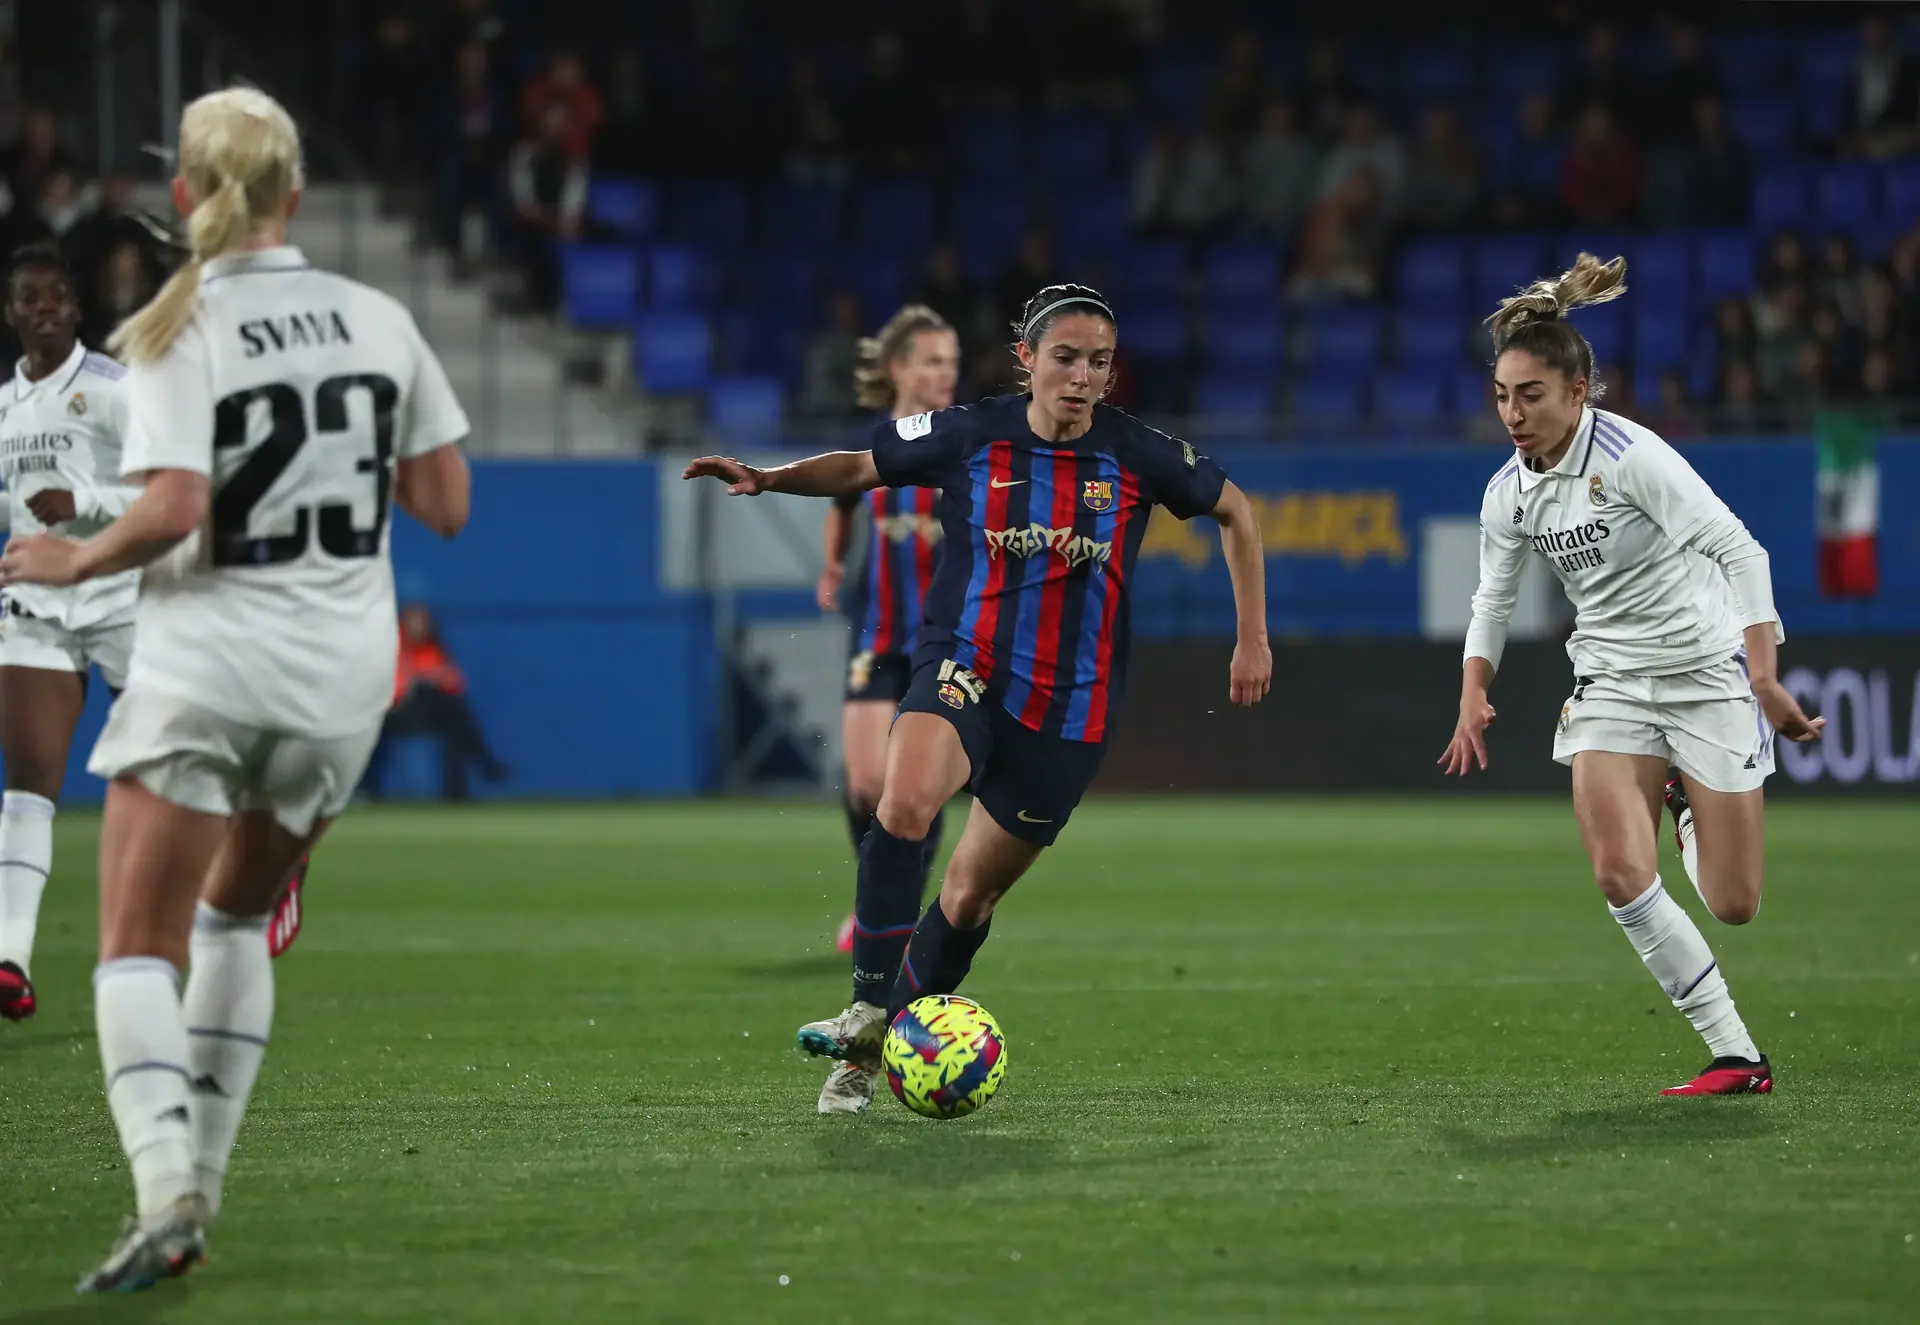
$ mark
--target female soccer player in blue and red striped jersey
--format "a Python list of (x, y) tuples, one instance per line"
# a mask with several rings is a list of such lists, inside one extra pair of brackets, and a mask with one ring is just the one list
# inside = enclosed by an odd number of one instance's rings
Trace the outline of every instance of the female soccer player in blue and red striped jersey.
[[(830, 611), (844, 603), (855, 630), (842, 710), (846, 815), (856, 853), (878, 806), (885, 774), (887, 732), (912, 675), (912, 656), (942, 531), (935, 514), (936, 489), (908, 486), (847, 495), (836, 499), (825, 526), (825, 567), (816, 592), (821, 608)], [(874, 337), (863, 340), (855, 378), (856, 400), (864, 408), (887, 411), (889, 421), (945, 408), (952, 403), (959, 365), (958, 336), (939, 314), (924, 306), (910, 305), (899, 310)], [(866, 547), (851, 587), (842, 586), (855, 513), (864, 505), (867, 515)], [(843, 924), (838, 947), (851, 953), (858, 917), (855, 913)], [(942, 820), (937, 815), (928, 839), (928, 866), (937, 850)]]
[(912, 681), (891, 731), (882, 800), (860, 852), (856, 899), (865, 923), (873, 900), (903, 898), (920, 870), (933, 817), (956, 791), (969, 787), (976, 800), (936, 899), (907, 936), (911, 915), (875, 914), (873, 928), (893, 935), (856, 950), (856, 998), (846, 1013), (800, 1029), (800, 1045), (874, 1076), (888, 1020), (915, 997), (956, 990), (985, 939), (995, 906), (1059, 833), (1096, 774), (1125, 690), (1130, 582), (1148, 517), (1156, 504), (1182, 519), (1208, 514), (1220, 524), (1239, 628), (1230, 666), (1230, 700), (1248, 706), (1266, 696), (1271, 676), (1259, 527), (1249, 502), (1218, 466), (1186, 444), (1101, 403), (1112, 376), (1118, 326), (1105, 298), (1082, 285), (1049, 286), (1030, 300), (1017, 327), (1017, 353), (1030, 381), (1028, 392), (879, 424), (867, 451), (832, 453), (764, 471), (721, 456), (695, 460), (684, 475), (720, 477), (734, 495), (780, 492), (825, 496), (907, 484), (939, 488), (944, 547), (928, 596)]

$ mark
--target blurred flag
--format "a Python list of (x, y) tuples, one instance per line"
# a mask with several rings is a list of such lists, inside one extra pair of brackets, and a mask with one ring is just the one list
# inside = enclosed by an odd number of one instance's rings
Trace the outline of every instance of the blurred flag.
[(1819, 576), (1822, 593), (1830, 597), (1869, 597), (1877, 594), (1878, 572), (1877, 539), (1879, 503), (1879, 477), (1876, 459), (1878, 421), (1862, 414), (1823, 414), (1817, 422), (1818, 463), (1816, 520), (1819, 543)]

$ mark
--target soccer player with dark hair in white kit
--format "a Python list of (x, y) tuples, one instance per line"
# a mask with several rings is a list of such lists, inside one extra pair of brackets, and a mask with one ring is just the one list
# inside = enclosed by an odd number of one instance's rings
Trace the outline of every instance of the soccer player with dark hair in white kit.
[(1576, 628), (1567, 646), (1576, 678), (1558, 723), (1553, 757), (1572, 768), (1574, 806), (1596, 882), (1636, 953), (1707, 1044), (1713, 1060), (1696, 1078), (1662, 1092), (1669, 1095), (1771, 1093), (1771, 1065), (1750, 1036), (1704, 936), (1661, 884), (1657, 847), (1663, 795), (1673, 812), (1686, 871), (1709, 912), (1727, 924), (1746, 924), (1760, 908), (1764, 857), (1762, 784), (1772, 766), (1774, 732), (1800, 742), (1817, 739), (1825, 719), (1808, 719), (1778, 678), (1777, 645), (1785, 639), (1773, 601), (1767, 553), (1684, 459), (1651, 430), (1599, 408), (1591, 347), (1563, 314), (1623, 294), (1625, 262), (1581, 254), (1573, 269), (1505, 300), (1489, 321), (1495, 345), (1494, 396), (1516, 451), (1488, 484), (1481, 512), (1481, 575), (1467, 637), (1458, 724), (1440, 762), (1451, 775), (1487, 766), (1485, 730), (1496, 714), (1488, 699), (1528, 553), (1544, 556), (1576, 608)]
[(112, 340), (130, 368), (123, 472), (143, 490), (119, 519), (82, 543), (43, 533), (13, 540), (0, 558), (0, 584), (74, 585), (144, 566), (129, 676), (89, 764), (109, 784), (101, 840), (101, 952), (93, 983), (107, 1097), (133, 1177), (138, 1212), (103, 1263), (79, 1282), (82, 1293), (145, 1287), (201, 1261), (244, 1110), (264, 1057), (274, 1004), (266, 922), (289, 870), (344, 808), (363, 772), (391, 698), (397, 615), (388, 546), (391, 503), (451, 538), (467, 521), (470, 476), (457, 445), (470, 428), (441, 367), (404, 307), (382, 293), (310, 266), (285, 237), (304, 179), (298, 130), (284, 109), (265, 94), (241, 87), (198, 98), (182, 115), (174, 202), (185, 218), (191, 259)]

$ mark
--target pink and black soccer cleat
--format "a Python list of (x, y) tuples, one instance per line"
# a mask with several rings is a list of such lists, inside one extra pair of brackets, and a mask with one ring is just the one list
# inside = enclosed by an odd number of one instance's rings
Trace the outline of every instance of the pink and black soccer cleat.
[(303, 920), (302, 892), (310, 857), (303, 855), (286, 884), (278, 902), (267, 932), (270, 956), (276, 958), (284, 954), (292, 945), (300, 932)]
[(0, 1018), (18, 1023), (34, 1015), (37, 1008), (37, 999), (32, 983), (24, 971), (12, 961), (0, 962)]
[(1733, 1058), (1717, 1058), (1692, 1081), (1663, 1091), (1662, 1096), (1686, 1096), (1770, 1094), (1774, 1085), (1768, 1061), (1763, 1054), (1758, 1061)]
[(842, 953), (852, 953), (856, 920), (854, 915), (850, 913), (843, 922), (837, 933), (836, 940), (836, 950)]
[(1676, 847), (1684, 851), (1685, 844), (1681, 832), (1681, 819), (1687, 812), (1689, 807), (1683, 783), (1677, 771), (1668, 780), (1665, 786), (1665, 803), (1673, 818)]

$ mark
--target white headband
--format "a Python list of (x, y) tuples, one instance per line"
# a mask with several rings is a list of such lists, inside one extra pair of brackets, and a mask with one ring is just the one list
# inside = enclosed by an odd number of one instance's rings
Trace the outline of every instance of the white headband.
[(1103, 302), (1090, 296), (1076, 295), (1055, 301), (1041, 309), (1027, 321), (1022, 337), (1028, 344), (1032, 344), (1033, 328), (1051, 312), (1070, 305), (1083, 304), (1099, 309), (1110, 322), (1116, 321), (1111, 309)]

